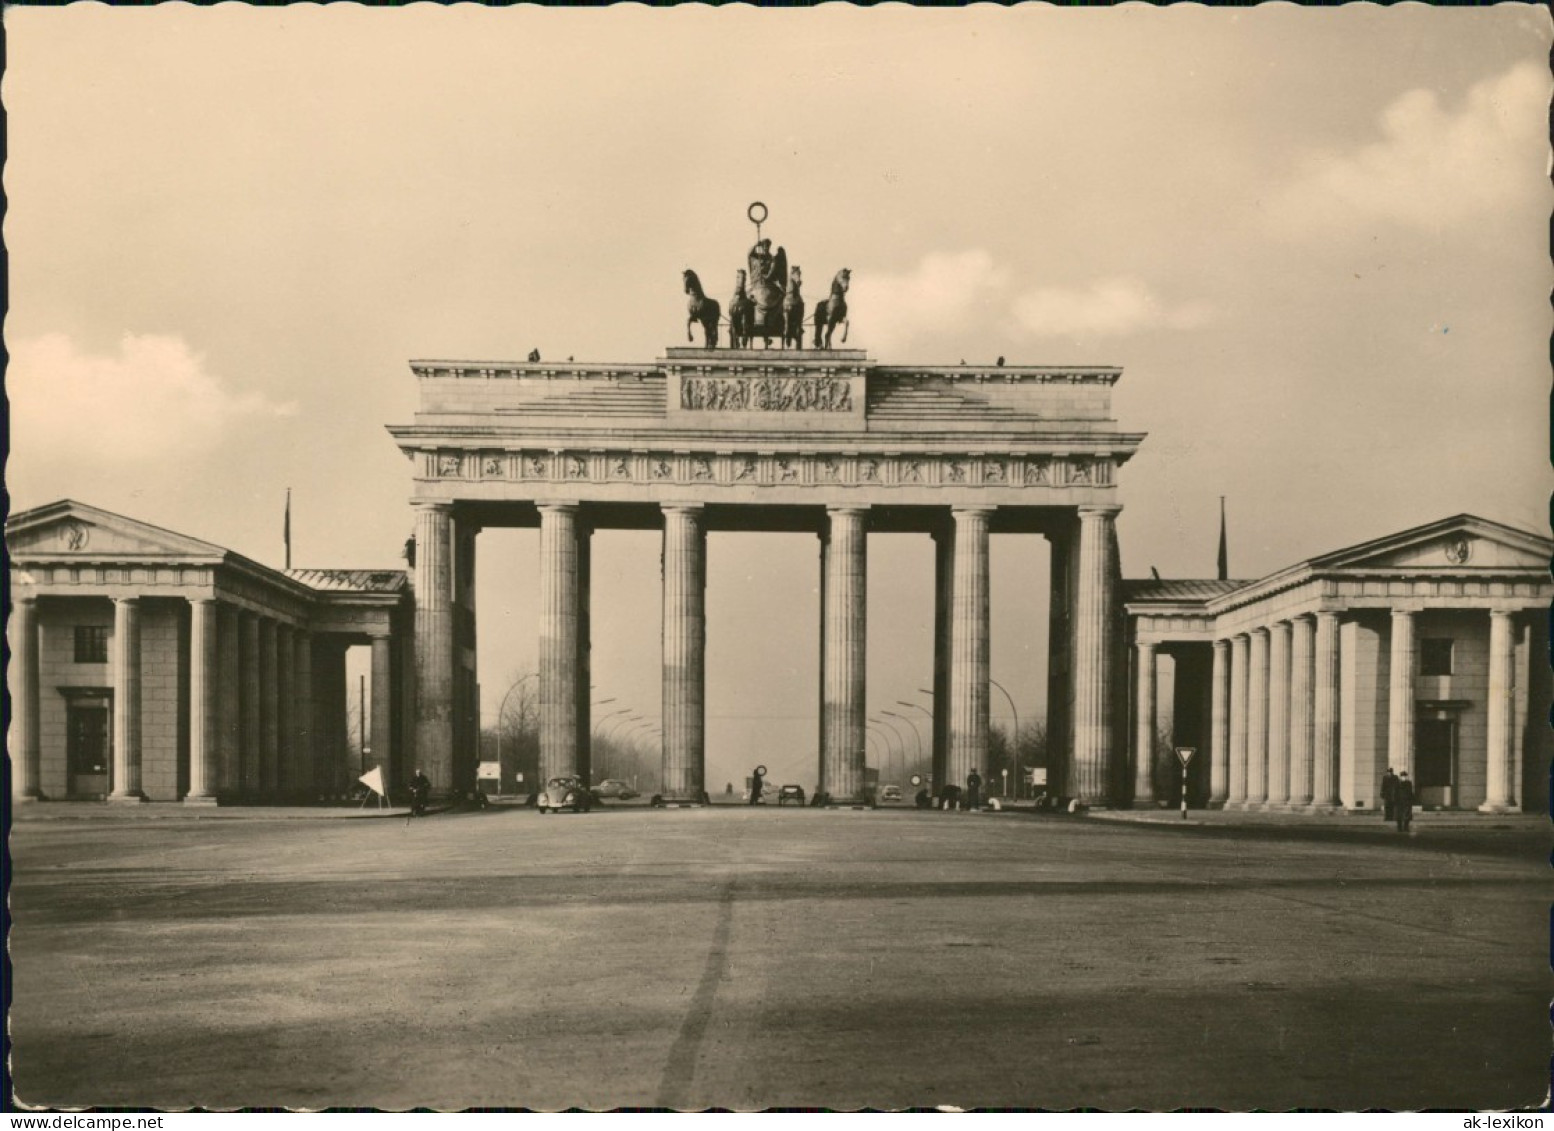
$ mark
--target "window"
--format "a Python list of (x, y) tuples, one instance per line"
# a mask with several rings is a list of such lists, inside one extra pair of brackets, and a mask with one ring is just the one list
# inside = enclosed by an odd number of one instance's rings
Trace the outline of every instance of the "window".
[(108, 640), (109, 628), (105, 626), (78, 626), (74, 627), (74, 662), (79, 663), (106, 663), (108, 659)]
[(1421, 676), (1447, 676), (1452, 674), (1453, 666), (1453, 639), (1423, 639), (1421, 643)]

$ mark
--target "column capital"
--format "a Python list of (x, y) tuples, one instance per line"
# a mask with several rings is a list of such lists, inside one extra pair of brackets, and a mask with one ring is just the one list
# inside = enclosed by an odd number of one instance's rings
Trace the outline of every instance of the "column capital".
[(141, 596), (137, 594), (131, 595), (114, 596), (112, 599), (115, 605), (138, 606), (141, 600)]
[(1076, 510), (1081, 520), (1099, 521), (1103, 520), (1114, 519), (1123, 508), (1121, 504), (1089, 504), (1078, 506)]
[(1260, 634), (1265, 637), (1269, 636), (1271, 629), (1267, 626), (1259, 626), (1251, 629), (1246, 635), (1250, 638), (1255, 638)]
[(954, 506), (950, 508), (952, 515), (974, 517), (978, 516), (989, 517), (998, 509), (996, 506), (972, 505), (970, 506)]
[[(1148, 641), (1136, 641), (1135, 646), (1140, 654), (1152, 654), (1156, 652), (1157, 648), (1156, 642)], [(1216, 640), (1216, 644), (1221, 643)]]
[(1421, 611), (1416, 608), (1406, 607), (1393, 607), (1390, 611), (1391, 615), (1394, 620), (1402, 618), (1411, 618)]
[(852, 516), (867, 517), (871, 510), (871, 506), (864, 504), (842, 504), (838, 505), (828, 505), (826, 508), (828, 515), (837, 516)]
[(213, 596), (189, 596), (186, 599), (190, 605), (213, 606), (219, 603), (217, 598)]
[(688, 513), (698, 515), (705, 510), (705, 504), (701, 502), (666, 502), (660, 504), (661, 511), (666, 514), (673, 513)]
[(37, 597), (35, 593), (28, 592), (14, 594), (12, 598), (12, 605), (32, 607), (36, 605)]
[(1232, 645), (1232, 639), (1228, 637), (1226, 638), (1220, 638), (1213, 640), (1212, 647), (1215, 652), (1228, 652)]
[(576, 513), (580, 507), (580, 501), (575, 499), (536, 500), (535, 506), (540, 512), (561, 513)]

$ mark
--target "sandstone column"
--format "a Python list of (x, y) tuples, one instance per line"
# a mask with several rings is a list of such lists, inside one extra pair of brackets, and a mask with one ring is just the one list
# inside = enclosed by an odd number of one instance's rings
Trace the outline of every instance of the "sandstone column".
[(936, 794), (949, 779), (950, 685), (954, 563), (954, 527), (952, 523), (940, 526), (932, 535), (935, 549), (934, 661), (932, 691), (933, 727), (931, 773), (932, 791)]
[(1415, 773), (1414, 754), (1415, 716), (1413, 685), (1415, 666), (1415, 614), (1409, 610), (1393, 609), (1391, 617), (1391, 638), (1389, 692), (1388, 763), (1398, 773), (1408, 772), (1412, 780)]
[(386, 631), (371, 634), (370, 638), (371, 702), (370, 743), (372, 752), (371, 763), (381, 767), (385, 783), (393, 783), (396, 779), (394, 772), (395, 752), (392, 739), (393, 677), (391, 655), (392, 636)]
[(587, 784), (595, 784), (595, 775), (592, 757), (591, 608), (591, 528), (585, 517), (580, 517), (577, 524), (576, 561), (577, 656), (575, 667), (576, 696), (574, 706), (576, 717), (577, 771)]
[(273, 619), (261, 616), (258, 622), (259, 676), (259, 714), (260, 736), (259, 760), (261, 792), (272, 802), (278, 786), (277, 760), (279, 752), (277, 716), (278, 712), (277, 625)]
[(1313, 636), (1314, 622), (1310, 616), (1298, 616), (1292, 620), (1289, 703), (1289, 793), (1288, 802), (1291, 807), (1307, 807), (1312, 804), (1314, 780), (1313, 771)]
[(579, 636), (577, 503), (541, 503), (539, 688), (540, 700), (540, 768), (541, 786), (552, 777), (578, 773), (578, 642)]
[(1222, 808), (1229, 795), (1229, 715), (1228, 696), (1230, 645), (1228, 640), (1214, 640), (1212, 647), (1211, 724), (1210, 742), (1211, 772), (1209, 805)]
[(822, 790), (835, 801), (854, 802), (864, 798), (866, 723), (865, 686), (866, 656), (866, 616), (867, 508), (832, 507), (828, 509), (829, 528), (823, 608), (824, 672), (822, 711), (826, 736)]
[(1316, 614), (1312, 727), (1313, 805), (1320, 808), (1338, 807), (1340, 803), (1339, 792), (1339, 674), (1340, 670), (1338, 613), (1323, 611)]
[(827, 642), (825, 628), (827, 621), (827, 602), (829, 547), (830, 532), (829, 523), (824, 523), (818, 537), (818, 549), (819, 573), (818, 590), (820, 630), (818, 634), (818, 650), (817, 667), (821, 699), (817, 722), (817, 745), (818, 759), (816, 792), (823, 792), (824, 785), (830, 778), (827, 759), (828, 746), (827, 733), (828, 718), (824, 706), (824, 697), (827, 684)]
[(1077, 509), (1080, 520), (1076, 602), (1077, 606), (1073, 676), (1074, 690), (1074, 745), (1067, 784), (1073, 795), (1084, 801), (1107, 801), (1111, 779), (1112, 737), (1110, 724), (1112, 708), (1110, 679), (1112, 668), (1111, 636), (1113, 631), (1112, 532), (1119, 506), (1082, 506)]
[(953, 573), (952, 623), (949, 682), (949, 746), (945, 784), (962, 786), (972, 769), (986, 770), (990, 716), (989, 685), (989, 590), (988, 527), (992, 508), (954, 508), (952, 512), (955, 525)]
[(662, 795), (666, 800), (701, 801), (705, 798), (705, 543), (702, 508), (700, 504), (664, 504), (662, 643), (663, 658), (662, 697), (663, 746), (661, 780)]
[(294, 776), (295, 738), (295, 681), (293, 632), (290, 625), (276, 622), (276, 787), (279, 794), (289, 799), (300, 785)]
[(118, 802), (136, 802), (146, 800), (142, 790), (141, 737), (141, 695), (140, 600), (135, 597), (114, 598), (115, 620), (112, 650), (113, 696), (113, 788), (108, 800)]
[(1136, 646), (1137, 680), (1136, 709), (1134, 808), (1153, 808), (1155, 800), (1153, 781), (1153, 760), (1155, 743), (1157, 678), (1156, 669), (1156, 646), (1152, 643), (1138, 642)]
[(241, 692), (241, 717), (240, 754), (241, 772), (240, 787), (243, 794), (250, 797), (257, 795), (260, 789), (261, 695), (259, 636), (259, 618), (255, 613), (244, 611), (239, 614), (239, 672)]
[(214, 805), (216, 800), (214, 786), (219, 776), (217, 710), (218, 674), (216, 601), (212, 598), (191, 598), (190, 603), (189, 733), (189, 786), (183, 802), (195, 805)]
[(13, 600), (11, 619), (11, 686), (13, 716), (11, 720), (10, 749), (13, 753), (13, 797), (18, 801), (33, 801), (42, 799), (41, 772), (39, 629), (36, 598), (21, 595)]
[(1515, 804), (1515, 788), (1512, 780), (1515, 761), (1513, 713), (1515, 697), (1514, 660), (1515, 637), (1511, 613), (1493, 609), (1490, 614), (1489, 675), (1487, 702), (1487, 764), (1486, 797), (1479, 810), (1487, 812), (1511, 811)]
[(299, 628), (293, 630), (293, 662), (294, 684), (293, 709), (293, 771), (291, 776), (294, 788), (315, 798), (319, 795), (313, 723), (312, 634), (307, 630)]
[(1286, 807), (1289, 800), (1289, 706), (1290, 684), (1290, 624), (1280, 621), (1270, 627), (1270, 664), (1269, 681), (1267, 802), (1272, 807)]
[(1244, 806), (1247, 799), (1248, 761), (1248, 691), (1249, 637), (1243, 634), (1232, 638), (1230, 677), (1228, 794), (1227, 806)]
[(1267, 802), (1269, 634), (1266, 628), (1256, 628), (1250, 634), (1248, 668), (1247, 713), (1247, 790), (1246, 803), (1248, 807), (1260, 807)]
[(240, 665), (239, 613), (234, 607), (218, 601), (216, 608), (218, 627), (218, 681), (217, 706), (219, 718), (218, 731), (217, 777), (207, 786), (218, 792), (240, 792), (242, 785), (241, 771), (242, 715), (241, 711), (242, 685)]
[(416, 765), (430, 779), (434, 791), (445, 792), (453, 787), (453, 696), (454, 629), (453, 622), (453, 521), (451, 504), (440, 501), (415, 502), (415, 565)]

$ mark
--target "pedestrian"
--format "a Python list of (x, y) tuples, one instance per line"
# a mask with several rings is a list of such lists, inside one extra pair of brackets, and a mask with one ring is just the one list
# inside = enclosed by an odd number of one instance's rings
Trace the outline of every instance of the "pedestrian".
[(752, 774), (749, 801), (750, 806), (760, 803), (764, 785), (764, 775), (760, 767)]
[(412, 802), (411, 817), (423, 816), (427, 815), (427, 807), (431, 786), (431, 782), (419, 767), (415, 772), (410, 784)]
[(969, 810), (975, 810), (981, 807), (981, 790), (983, 781), (976, 768), (971, 768), (966, 780), (965, 808)]
[(1381, 780), (1381, 796), (1383, 803), (1383, 812), (1384, 820), (1389, 822), (1395, 819), (1395, 803), (1397, 787), (1399, 779), (1394, 772), (1393, 768), (1389, 766)]
[(1406, 771), (1399, 776), (1394, 788), (1392, 805), (1394, 809), (1398, 832), (1410, 832), (1412, 811), (1415, 801), (1415, 788)]

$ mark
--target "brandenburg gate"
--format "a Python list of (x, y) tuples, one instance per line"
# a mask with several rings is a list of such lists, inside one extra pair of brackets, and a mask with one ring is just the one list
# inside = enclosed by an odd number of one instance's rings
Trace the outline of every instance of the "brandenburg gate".
[(590, 534), (604, 528), (656, 529), (662, 532), (662, 795), (667, 802), (704, 800), (706, 534), (723, 530), (796, 530), (817, 534), (821, 617), (819, 779), (823, 791), (840, 803), (861, 800), (865, 778), (866, 558), (871, 532), (926, 533), (936, 545), (934, 782), (961, 783), (972, 767), (986, 767), (989, 724), (989, 536), (1001, 532), (1039, 533), (1051, 546), (1048, 725), (1052, 749), (1048, 788), (1097, 804), (1117, 801), (1127, 788), (1115, 530), (1119, 471), (1144, 438), (1120, 430), (1110, 410), (1116, 367), (886, 366), (851, 348), (762, 348), (736, 333), (740, 348), (669, 348), (661, 359), (637, 364), (459, 361), (413, 361), (420, 401), (413, 423), (388, 429), (413, 464), (415, 527), (415, 758), (439, 791), (474, 789), (476, 726), (474, 559), (479, 531), (492, 527), (539, 526), (541, 774), (589, 773)]

